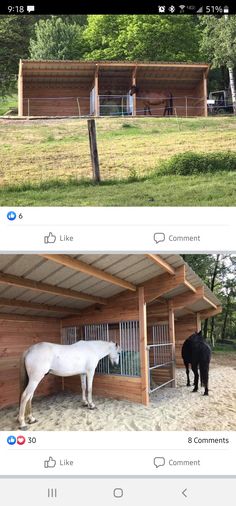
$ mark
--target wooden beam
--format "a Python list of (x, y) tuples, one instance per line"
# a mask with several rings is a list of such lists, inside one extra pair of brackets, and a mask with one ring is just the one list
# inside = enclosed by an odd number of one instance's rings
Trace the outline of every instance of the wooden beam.
[(76, 308), (67, 307), (63, 306), (59, 306), (46, 304), (36, 303), (23, 300), (15, 299), (9, 299), (0, 297), (0, 306), (15, 307), (19, 307), (28, 309), (57, 312), (61, 312), (75, 315), (80, 314), (80, 311)]
[(18, 82), (18, 116), (23, 116), (23, 82), (22, 65), (22, 60), (20, 59), (19, 67)]
[(140, 287), (138, 292), (139, 298), (139, 325), (140, 351), (141, 373), (141, 377), (142, 399), (142, 403), (148, 406), (149, 402), (149, 376), (147, 350), (147, 323), (146, 304), (144, 294), (144, 288)]
[(197, 291), (197, 289), (189, 282), (185, 279), (184, 284), (188, 289), (194, 293), (198, 292)]
[(201, 330), (201, 314), (200, 316), (199, 311), (196, 315), (197, 325), (197, 332), (200, 332)]
[[(137, 104), (137, 99), (136, 94), (137, 93), (133, 94), (133, 108), (132, 115), (135, 116), (136, 116)], [(133, 69), (132, 76), (132, 86), (136, 86), (136, 80), (137, 66)]]
[(222, 311), (222, 306), (217, 306), (217, 308), (215, 309), (210, 309), (198, 312), (200, 313), (197, 314), (199, 314), (201, 319), (206, 319), (210, 317), (214, 316), (221, 313)]
[(95, 117), (98, 117), (100, 115), (99, 98), (99, 86), (98, 81), (99, 67), (100, 66), (96, 65), (95, 74), (94, 82), (95, 96)]
[(146, 254), (145, 256), (150, 260), (156, 264), (164, 270), (168, 272), (169, 274), (174, 275), (175, 273), (175, 269), (170, 266), (160, 255), (150, 254)]
[(167, 273), (157, 276), (146, 282), (143, 285), (145, 289), (145, 297), (146, 303), (150, 303), (160, 297), (170, 292), (174, 289), (180, 286), (184, 286), (185, 278), (185, 266), (183, 265), (176, 269), (174, 275)]
[(168, 306), (168, 315), (169, 331), (169, 335), (170, 341), (172, 344), (172, 354), (173, 362), (171, 366), (171, 371), (172, 377), (174, 380), (171, 384), (172, 387), (176, 387), (176, 374), (175, 355), (175, 325), (174, 310), (172, 301), (169, 301)]
[(46, 323), (47, 321), (54, 322), (59, 321), (59, 318), (51, 317), (47, 317), (47, 318), (39, 316), (23, 315), (12, 314), (6, 313), (0, 313), (0, 322), (3, 321), (20, 321), (24, 322), (31, 321), (40, 321)]
[(0, 283), (9, 285), (18, 286), (23, 288), (27, 288), (32, 290), (44, 292), (65, 297), (73, 298), (79, 300), (83, 300), (96, 303), (103, 304), (107, 304), (107, 301), (103, 298), (94, 296), (81, 292), (52, 285), (42, 282), (31, 280), (26, 278), (18, 277), (14, 275), (6, 274), (0, 271)]
[(217, 305), (212, 302), (208, 297), (204, 296), (203, 298), (205, 302), (206, 302), (215, 309), (217, 309)]
[(136, 286), (129, 282), (106, 272), (100, 269), (72, 257), (68, 255), (59, 254), (39, 255), (47, 259), (70, 268), (74, 270), (82, 272), (106, 282), (111, 283), (118, 286), (132, 291), (136, 291)]
[(204, 116), (207, 117), (208, 115), (207, 98), (207, 77), (209, 68), (204, 72), (203, 77), (203, 89), (204, 107)]
[(202, 299), (203, 299), (204, 295), (204, 286), (200, 286), (196, 288), (196, 292), (194, 293), (189, 294), (189, 292), (185, 292), (172, 298), (173, 304), (174, 309), (178, 309), (187, 307), (193, 304)]

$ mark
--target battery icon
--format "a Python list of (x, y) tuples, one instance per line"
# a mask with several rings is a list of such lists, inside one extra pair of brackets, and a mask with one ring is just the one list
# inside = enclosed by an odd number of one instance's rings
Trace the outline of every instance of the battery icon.
[(224, 6), (223, 10), (224, 14), (228, 14), (229, 12), (229, 7), (228, 6)]

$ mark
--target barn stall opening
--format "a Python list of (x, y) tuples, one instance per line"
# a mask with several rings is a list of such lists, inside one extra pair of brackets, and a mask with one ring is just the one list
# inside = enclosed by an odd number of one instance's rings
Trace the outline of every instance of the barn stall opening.
[[(48, 61), (38, 60), (20, 60), (18, 84), (18, 116), (54, 116), (79, 116), (140, 116), (144, 114), (143, 100), (138, 95), (129, 96), (130, 86), (135, 86), (142, 91), (142, 96), (151, 93), (171, 93), (173, 97), (173, 115), (186, 117), (199, 116), (207, 116), (207, 80), (209, 65), (204, 63), (192, 63), (132, 62), (107, 62), (52, 60)], [(161, 104), (152, 107), (152, 116), (163, 116), (165, 105)]]
[[(221, 312), (220, 302), (179, 255), (116, 255), (53, 255), (0, 255), (0, 408), (18, 404), (19, 392), (18, 372), (20, 355), (32, 344), (43, 341), (58, 343), (73, 343), (80, 339), (91, 340), (101, 339), (117, 342), (121, 347), (120, 365), (112, 367), (106, 359), (100, 361), (95, 375), (93, 393), (103, 398), (110, 397), (149, 405), (151, 393), (165, 386), (175, 387), (176, 366), (182, 366), (181, 353), (181, 346), (186, 337), (200, 328), (202, 320)], [(36, 390), (36, 395), (43, 396), (59, 392), (68, 392), (81, 393), (79, 376), (59, 378), (48, 374)]]

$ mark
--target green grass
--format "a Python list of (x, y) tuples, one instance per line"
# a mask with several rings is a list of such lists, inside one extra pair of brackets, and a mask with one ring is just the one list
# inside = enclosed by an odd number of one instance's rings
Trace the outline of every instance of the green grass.
[(3, 99), (0, 98), (0, 116), (4, 115), (4, 114), (10, 110), (10, 109), (15, 108), (18, 106), (18, 102), (17, 95), (11, 95), (13, 96), (6, 97)]
[(101, 175), (103, 181), (98, 187), (87, 181), (91, 179), (91, 164), (88, 141), (87, 121), (83, 119), (20, 121), (0, 120), (0, 150), (1, 154), (0, 177), (0, 205), (62, 205), (139, 206), (192, 206), (235, 206), (236, 174), (232, 171), (220, 171), (213, 174), (205, 173), (190, 175), (161, 174), (162, 164), (176, 155), (192, 152), (200, 154), (221, 152), (228, 153), (235, 153), (236, 117), (221, 117), (219, 118), (164, 118), (101, 118), (96, 121)]
[(213, 175), (209, 174), (197, 176), (152, 176), (138, 180), (133, 179), (124, 181), (109, 181), (96, 185), (88, 181), (51, 181), (38, 184), (27, 184), (16, 187), (12, 186), (0, 189), (0, 205), (37, 206), (169, 206), (193, 206), (235, 206), (236, 173), (229, 173), (226, 179), (225, 172)]

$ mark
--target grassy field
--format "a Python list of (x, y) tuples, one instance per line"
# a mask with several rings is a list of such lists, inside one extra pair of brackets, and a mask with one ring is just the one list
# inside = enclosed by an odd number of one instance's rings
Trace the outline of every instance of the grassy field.
[(161, 162), (168, 159), (175, 154), (191, 151), (202, 153), (221, 151), (236, 151), (236, 117), (219, 117), (217, 118), (197, 118), (193, 119), (161, 118), (100, 118), (97, 122), (97, 133), (102, 182), (98, 187), (90, 183), (91, 173), (91, 165), (88, 142), (87, 123), (86, 119), (45, 120), (25, 121), (0, 120), (0, 149), (1, 155), (0, 178), (0, 205), (9, 205), (125, 205), (155, 206), (162, 205), (223, 205), (230, 206), (235, 205), (236, 172), (220, 172), (214, 175), (209, 173), (193, 176), (162, 176), (158, 173)]
[(17, 95), (11, 95), (13, 96), (9, 96), (1, 100), (0, 98), (0, 116), (4, 115), (6, 113), (11, 109), (13, 108), (17, 108), (18, 104), (18, 102)]

